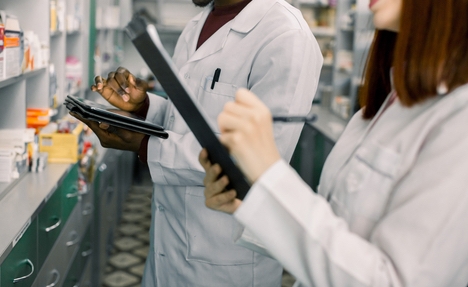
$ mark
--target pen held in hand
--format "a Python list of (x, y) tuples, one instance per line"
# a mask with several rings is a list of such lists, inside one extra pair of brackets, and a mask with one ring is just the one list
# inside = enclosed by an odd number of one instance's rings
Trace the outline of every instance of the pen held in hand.
[(309, 123), (313, 122), (317, 119), (317, 115), (315, 114), (308, 114), (310, 115), (302, 116), (273, 116), (273, 122), (277, 122), (294, 123)]

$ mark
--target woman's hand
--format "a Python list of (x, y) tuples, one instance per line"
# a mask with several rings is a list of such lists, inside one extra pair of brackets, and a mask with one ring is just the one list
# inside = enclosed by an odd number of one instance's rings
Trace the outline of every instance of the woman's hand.
[(147, 97), (148, 83), (134, 76), (125, 68), (119, 67), (116, 71), (108, 74), (108, 78), (104, 79), (100, 76), (95, 76), (95, 85), (91, 86), (91, 90), (97, 92), (111, 104), (119, 109), (130, 112), (137, 111), (144, 103)]
[(87, 125), (90, 129), (91, 128), (96, 135), (99, 139), (102, 146), (106, 148), (110, 148), (122, 150), (127, 150), (137, 152), (139, 151), (141, 143), (145, 135), (140, 133), (135, 132), (110, 126), (105, 123), (100, 123), (82, 118), (79, 114), (70, 111), (70, 114)]
[(268, 108), (252, 93), (245, 89), (239, 89), (236, 94), (235, 101), (227, 103), (218, 118), (218, 122), (221, 133), (220, 141), (226, 146), (237, 162), (237, 164), (249, 180), (253, 183), (270, 167), (281, 158), (276, 146), (274, 139), (272, 120), (272, 116)]
[(212, 209), (224, 212), (231, 214), (235, 212), (242, 202), (236, 198), (236, 194), (235, 190), (225, 191), (227, 184), (228, 186), (229, 181), (226, 175), (219, 177), (221, 171), (221, 167), (217, 164), (212, 165), (208, 158), (208, 154), (205, 148), (200, 153), (199, 160), (206, 172), (206, 175), (204, 179), (205, 190), (204, 192), (206, 201), (205, 202), (206, 206)]

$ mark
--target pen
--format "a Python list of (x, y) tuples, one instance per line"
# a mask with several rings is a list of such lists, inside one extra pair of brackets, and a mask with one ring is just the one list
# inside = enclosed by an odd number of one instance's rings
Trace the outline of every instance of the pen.
[(215, 85), (215, 83), (219, 81), (220, 73), (221, 73), (221, 69), (219, 68), (218, 67), (215, 71), (212, 82), (211, 87), (212, 91), (214, 89)]
[(301, 116), (273, 116), (273, 121), (276, 122), (282, 122), (291, 123), (296, 122), (294, 123), (309, 122), (313, 122), (317, 119), (317, 115), (315, 114), (309, 114), (311, 115)]

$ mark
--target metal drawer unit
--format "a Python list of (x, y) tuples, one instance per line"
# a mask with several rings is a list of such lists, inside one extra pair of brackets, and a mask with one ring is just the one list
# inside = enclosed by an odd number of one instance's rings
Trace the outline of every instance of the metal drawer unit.
[(101, 286), (102, 280), (102, 274), (112, 247), (114, 235), (115, 227), (117, 223), (117, 201), (118, 197), (117, 180), (117, 174), (118, 154), (116, 150), (107, 150), (106, 155), (97, 169), (94, 181), (94, 189), (95, 205), (96, 209), (94, 213), (94, 248), (97, 252), (93, 255), (94, 265), (93, 272), (94, 270), (93, 280), (97, 286)]
[(37, 270), (38, 262), (37, 247), (37, 219), (33, 219), (30, 224), (25, 226), (23, 230), (15, 240), (13, 249), (11, 251), (0, 267), (0, 278), (1, 282), (0, 286), (5, 287), (27, 287), (31, 286), (38, 273)]
[(40, 270), (37, 279), (34, 283), (34, 287), (39, 286), (37, 287), (50, 286), (48, 287), (62, 286), (66, 273), (78, 251), (81, 242), (84, 237), (84, 227), (82, 223), (81, 202), (72, 211), (57, 240), (46, 260)]
[(80, 247), (69, 269), (66, 277), (63, 284), (64, 287), (71, 287), (76, 286), (81, 280), (82, 275), (84, 272), (85, 266), (88, 262), (92, 262), (88, 259), (92, 253), (91, 242), (91, 229), (89, 228), (83, 238), (81, 242)]

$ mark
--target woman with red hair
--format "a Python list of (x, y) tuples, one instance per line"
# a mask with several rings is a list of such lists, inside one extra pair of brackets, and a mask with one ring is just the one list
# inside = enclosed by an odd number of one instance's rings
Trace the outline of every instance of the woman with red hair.
[(468, 278), (468, 0), (372, 0), (370, 5), (377, 30), (369, 56), (360, 98), (362, 108), (351, 120), (329, 156), (324, 166), (317, 194), (308, 187), (287, 163), (281, 160), (273, 139), (271, 113), (254, 95), (246, 90), (238, 91), (235, 102), (227, 104), (218, 119), (222, 141), (253, 185), (243, 202), (235, 199), (235, 190), (223, 191), (229, 182), (226, 177), (219, 177), (220, 166), (210, 164), (205, 149), (200, 155), (200, 161), (206, 170), (205, 185), (206, 206), (232, 214), (244, 228), (237, 238), (239, 244), (274, 257), (298, 279), (297, 286), (414, 286), (418, 287), (467, 286)]

